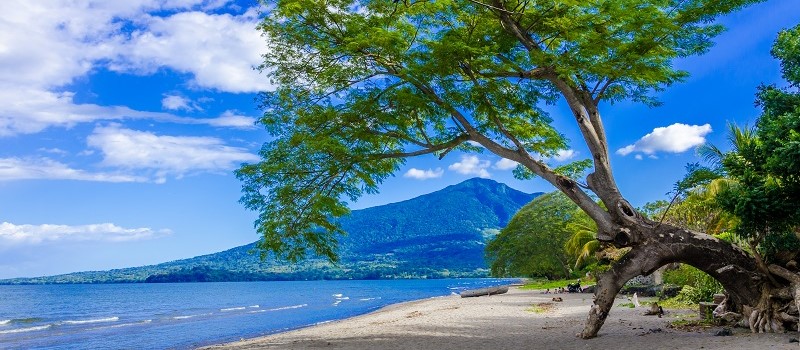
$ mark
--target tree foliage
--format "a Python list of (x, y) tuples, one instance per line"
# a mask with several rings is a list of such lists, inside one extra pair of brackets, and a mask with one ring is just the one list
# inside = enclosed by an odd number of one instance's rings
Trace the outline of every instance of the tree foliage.
[[(433, 155), (441, 158), (454, 151), (475, 152), (483, 149), (521, 164), (514, 173), (521, 178), (540, 176), (562, 191), (598, 224), (606, 237), (615, 230), (611, 218), (618, 215), (600, 207), (584, 189), (593, 189), (608, 208), (617, 208), (621, 198), (611, 173), (605, 132), (598, 108), (599, 103), (626, 100), (657, 104), (650, 94), (685, 78), (687, 73), (673, 68), (671, 60), (705, 52), (723, 28), (712, 22), (716, 16), (736, 10), (757, 0), (702, 0), (492, 1), (486, 4), (465, 0), (420, 1), (350, 0), (265, 0), (268, 10), (259, 28), (271, 45), (261, 68), (278, 88), (261, 96), (264, 115), (260, 122), (274, 138), (261, 149), (262, 162), (244, 165), (236, 174), (243, 182), (242, 204), (259, 213), (255, 228), (263, 235), (258, 246), (283, 258), (298, 259), (310, 253), (335, 258), (338, 229), (334, 219), (348, 213), (345, 200), (356, 200), (363, 194), (377, 192), (382, 181), (396, 172), (408, 156)], [(554, 168), (542, 160), (567, 147), (567, 140), (551, 126), (551, 118), (540, 107), (563, 97), (568, 102), (593, 159), (571, 166)], [(584, 188), (572, 177), (591, 162), (595, 170)]]
[(800, 249), (800, 240), (797, 235), (800, 224), (800, 176), (800, 80), (800, 26), (780, 32), (772, 50), (773, 56), (780, 60), (783, 76), (789, 82), (789, 87), (783, 89), (773, 85), (758, 87), (757, 103), (763, 110), (754, 128), (731, 126), (728, 138), (732, 150), (724, 152), (713, 146), (703, 148), (703, 154), (722, 170), (727, 179), (716, 191), (716, 202), (728, 214), (739, 218), (734, 229), (736, 234), (747, 240), (753, 249), (759, 249), (768, 262), (776, 252), (790, 250), (796, 251)]
[(574, 259), (565, 249), (565, 245), (575, 233), (568, 228), (569, 223), (574, 221), (582, 213), (576, 205), (560, 192), (552, 192), (538, 197), (524, 207), (516, 214), (505, 228), (492, 240), (486, 245), (486, 252), (492, 274), (496, 276), (517, 276), (546, 277), (552, 279), (566, 278), (571, 276), (571, 269)]

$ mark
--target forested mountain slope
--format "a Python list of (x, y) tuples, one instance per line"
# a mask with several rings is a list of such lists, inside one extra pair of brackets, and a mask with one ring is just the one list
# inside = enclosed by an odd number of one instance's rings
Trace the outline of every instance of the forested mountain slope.
[(484, 249), (487, 239), (497, 233), (519, 209), (542, 193), (526, 194), (492, 180), (475, 178), (410, 200), (354, 211), (340, 222), (347, 235), (340, 239), (341, 263), (335, 266), (322, 259), (310, 259), (293, 265), (273, 260), (261, 261), (257, 253), (251, 253), (255, 247), (254, 243), (211, 254), (154, 265), (102, 271), (81, 272), (55, 276), (13, 279), (0, 281), (5, 284), (34, 283), (91, 283), (231, 281), (303, 279), (359, 279), (425, 277), (429, 278), (448, 277), (488, 277), (487, 265), (484, 259)]

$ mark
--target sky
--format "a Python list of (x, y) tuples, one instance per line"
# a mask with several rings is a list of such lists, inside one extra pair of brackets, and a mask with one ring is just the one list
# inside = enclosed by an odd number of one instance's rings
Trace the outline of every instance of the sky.
[[(129, 0), (123, 1), (61, 0), (7, 0), (0, 2), (0, 278), (25, 277), (146, 265), (221, 251), (258, 240), (253, 224), (256, 215), (239, 205), (241, 184), (232, 173), (241, 163), (258, 161), (257, 151), (269, 136), (255, 122), (260, 115), (256, 93), (273, 89), (269, 79), (253, 68), (269, 48), (255, 27), (262, 12), (253, 1), (215, 0)], [(725, 148), (726, 123), (753, 124), (760, 111), (753, 105), (756, 88), (761, 83), (782, 85), (778, 64), (768, 53), (777, 31), (800, 23), (800, 7), (796, 0), (772, 0), (720, 19), (729, 28), (706, 55), (675, 61), (675, 66), (692, 74), (688, 79), (656, 95), (664, 104), (656, 109), (629, 102), (601, 106), (612, 154), (611, 163), (622, 193), (636, 206), (662, 198), (683, 175), (685, 164), (700, 161), (693, 150), (707, 141)], [(382, 183), (380, 194), (366, 196), (351, 206), (357, 209), (409, 199), (475, 177), (490, 178), (526, 192), (552, 191), (544, 180), (519, 181), (512, 178), (513, 164), (490, 154), (451, 154), (441, 161), (432, 156), (411, 159), (395, 176)], [(556, 126), (571, 140), (569, 149), (548, 160), (552, 165), (587, 158), (588, 152), (564, 102), (548, 108)]]

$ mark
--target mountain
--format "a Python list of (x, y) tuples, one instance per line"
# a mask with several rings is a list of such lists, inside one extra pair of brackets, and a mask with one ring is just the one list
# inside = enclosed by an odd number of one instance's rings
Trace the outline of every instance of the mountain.
[(518, 210), (542, 193), (526, 194), (492, 180), (475, 178), (405, 201), (355, 211), (340, 220), (341, 227), (349, 234), (340, 239), (341, 262), (335, 266), (320, 258), (312, 258), (296, 264), (287, 264), (273, 260), (261, 261), (257, 253), (253, 255), (254, 243), (211, 254), (154, 265), (103, 271), (82, 272), (46, 277), (0, 280), (0, 284), (165, 282), (278, 280), (299, 279), (346, 279), (468, 277), (487, 277), (488, 273), (483, 251), (487, 240), (497, 234)]

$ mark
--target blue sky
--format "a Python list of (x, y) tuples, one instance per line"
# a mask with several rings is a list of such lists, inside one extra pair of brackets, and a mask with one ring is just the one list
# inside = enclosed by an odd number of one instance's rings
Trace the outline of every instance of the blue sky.
[[(256, 216), (239, 205), (240, 183), (231, 173), (240, 163), (256, 161), (258, 149), (268, 135), (253, 124), (259, 113), (255, 99), (257, 92), (272, 89), (268, 79), (252, 69), (269, 47), (254, 28), (260, 14), (252, 2), (220, 0), (36, 1), (10, 0), (0, 2), (0, 247), (0, 278), (43, 275), (144, 265), (215, 252), (257, 240), (252, 224)], [(627, 102), (603, 107), (615, 174), (623, 193), (637, 206), (663, 197), (674, 182), (682, 176), (685, 163), (698, 161), (693, 147), (708, 141), (723, 146), (726, 122), (753, 123), (759, 112), (752, 104), (756, 86), (762, 82), (781, 84), (778, 63), (769, 56), (769, 48), (778, 30), (800, 23), (797, 0), (774, 0), (721, 19), (730, 28), (707, 55), (677, 61), (675, 66), (690, 71), (692, 77), (658, 95), (665, 105), (653, 109)], [(541, 180), (523, 182), (512, 179), (510, 165), (489, 154), (452, 154), (440, 161), (433, 157), (413, 159), (394, 177), (383, 183), (381, 194), (365, 197), (352, 208), (362, 208), (412, 198), (476, 176), (491, 178), (526, 192), (553, 190)], [(564, 104), (549, 108), (557, 126), (572, 140), (571, 148), (549, 162), (556, 164), (584, 157), (588, 154)]]

